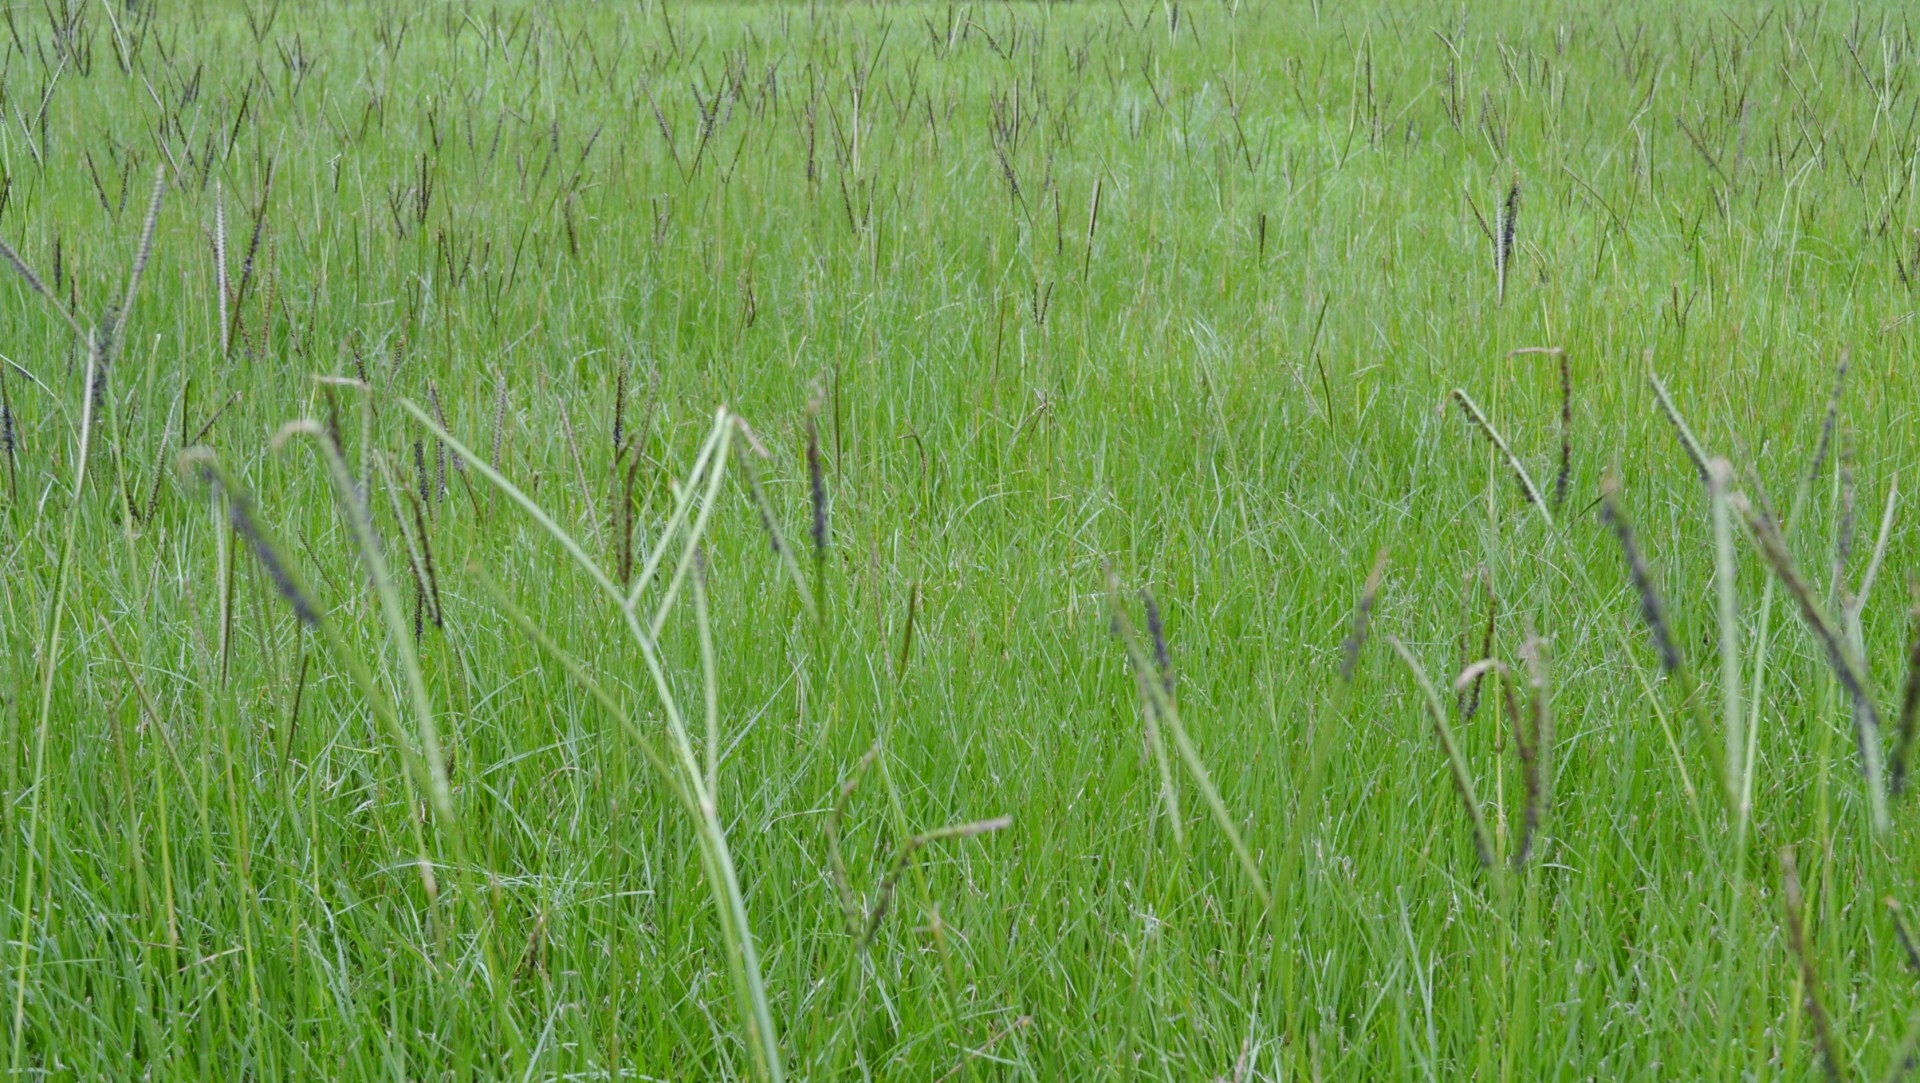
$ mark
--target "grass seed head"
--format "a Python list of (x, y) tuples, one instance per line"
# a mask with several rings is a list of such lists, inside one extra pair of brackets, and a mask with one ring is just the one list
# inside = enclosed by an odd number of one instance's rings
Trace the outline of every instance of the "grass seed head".
[(495, 376), (495, 399), (489, 459), (489, 464), (498, 469), (502, 466), (502, 455), (508, 400), (508, 390), (504, 370), (496, 369)]
[(430, 502), (433, 495), (425, 460), (423, 440), (416, 438), (412, 446), (414, 464), (416, 471), (418, 491), (418, 497), (424, 503)]
[(1366, 643), (1372, 614), (1388, 561), (1388, 551), (1382, 548), (1376, 556), (1359, 600), (1355, 607), (1349, 633), (1343, 644), (1340, 677), (1343, 683), (1351, 684), (1360, 653)]
[(1909, 615), (1912, 630), (1891, 771), (1891, 790), (1896, 795), (1903, 793), (1912, 756), (1917, 724), (1920, 720), (1920, 583), (1910, 582), (1910, 593), (1916, 599)]
[(616, 463), (625, 451), (625, 420), (627, 389), (627, 366), (623, 363), (617, 368), (616, 379), (616, 391), (611, 438)]
[(1830, 451), (1838, 419), (1840, 403), (1844, 392), (1846, 379), (1850, 363), (1850, 354), (1843, 350), (1836, 366), (1833, 389), (1830, 395), (1821, 431), (1809, 465), (1808, 477), (1810, 481), (1818, 479)]
[(1175, 678), (1161, 612), (1153, 595), (1148, 589), (1142, 588), (1140, 592), (1145, 614), (1147, 630), (1153, 647), (1154, 658), (1164, 687), (1170, 696), (1175, 688)]
[(1670, 675), (1679, 669), (1679, 656), (1674, 644), (1666, 616), (1665, 608), (1643, 554), (1637, 544), (1630, 525), (1618, 507), (1618, 479), (1610, 476), (1603, 485), (1602, 518), (1614, 533), (1628, 564), (1630, 576), (1640, 600), (1642, 617), (1652, 636), (1664, 672)]
[(1514, 248), (1521, 188), (1517, 174), (1511, 181), (1502, 208), (1497, 256), (1498, 293), (1499, 301), (1503, 303)]
[(17, 439), (14, 419), (11, 408), (10, 396), (6, 389), (6, 372), (4, 366), (0, 366), (0, 449), (11, 461), (17, 454)]
[(249, 495), (243, 491), (234, 488), (226, 493), (230, 523), (236, 535), (246, 543), (273, 583), (277, 592), (285, 599), (299, 620), (310, 627), (318, 627), (320, 619), (318, 611), (293, 577), (275, 547), (269, 543), (257, 523)]
[(811, 496), (811, 536), (817, 559), (823, 559), (826, 553), (829, 537), (829, 527), (827, 495), (815, 413), (810, 413), (807, 420), (807, 443), (806, 454)]

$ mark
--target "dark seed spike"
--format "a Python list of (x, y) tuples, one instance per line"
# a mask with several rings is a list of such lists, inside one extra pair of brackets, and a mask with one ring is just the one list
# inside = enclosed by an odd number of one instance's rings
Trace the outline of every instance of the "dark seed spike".
[(239, 282), (234, 290), (234, 302), (231, 316), (232, 324), (228, 331), (229, 337), (238, 333), (242, 317), (241, 308), (247, 297), (254, 274), (255, 262), (266, 221), (268, 205), (274, 174), (274, 163), (269, 159), (264, 179), (261, 199), (247, 249), (243, 258)]
[(1343, 644), (1340, 677), (1343, 683), (1351, 684), (1360, 653), (1366, 642), (1372, 613), (1388, 561), (1388, 551), (1382, 548), (1377, 555), (1355, 609), (1348, 637)]
[(1912, 755), (1917, 723), (1920, 719), (1920, 584), (1910, 584), (1910, 592), (1916, 594), (1916, 602), (1911, 612), (1913, 630), (1896, 738), (1891, 777), (1891, 790), (1897, 796), (1903, 792)]
[(627, 388), (627, 366), (623, 363), (618, 366), (616, 377), (616, 392), (611, 441), (614, 452), (614, 460), (616, 464), (625, 453), (625, 419)]
[[(620, 582), (624, 584), (631, 581), (634, 569), (634, 532), (635, 528), (634, 493), (639, 468), (643, 459), (636, 453), (628, 464), (619, 508), (620, 552)], [(704, 560), (704, 550), (697, 550), (696, 554)]]
[(93, 366), (92, 381), (89, 387), (93, 409), (98, 413), (105, 410), (105, 387), (108, 376), (107, 359), (105, 355), (107, 344), (102, 337), (106, 332), (99, 326), (89, 333), (89, 347), (97, 363)]
[(807, 421), (807, 449), (806, 453), (810, 484), (812, 505), (811, 535), (817, 559), (823, 559), (826, 553), (829, 537), (829, 528), (827, 498), (816, 420), (814, 415), (810, 414)]
[(1522, 497), (1530, 503), (1545, 508), (1545, 502), (1518, 460), (1478, 406), (1464, 390), (1456, 387), (1448, 393), (1454, 399), (1471, 425), (1478, 430), (1491, 447), (1501, 454), (1513, 472)]
[(920, 585), (917, 580), (911, 584), (910, 588), (905, 626), (900, 650), (897, 658), (895, 670), (896, 679), (906, 672), (906, 668), (911, 658), (917, 611), (919, 605)]
[(344, 448), (345, 444), (337, 398), (331, 385), (322, 385), (322, 392), (326, 405), (326, 429), (328, 437), (336, 448)]
[(0, 452), (4, 452), (10, 461), (15, 455), (17, 447), (14, 418), (11, 411), (10, 396), (6, 388), (6, 368), (0, 365)]
[[(4, 258), (25, 281), (33, 291), (42, 295), (59, 307), (59, 301), (55, 295), (7, 242), (0, 240), (0, 258)], [(56, 241), (56, 268), (59, 268), (58, 249)]]
[(431, 604), (430, 614), (433, 625), (438, 629), (444, 629), (444, 614), (437, 579), (437, 574), (429, 532), (427, 517), (420, 503), (410, 501), (416, 532), (419, 538), (425, 585), (423, 595)]
[(1516, 679), (1511, 667), (1495, 662), (1490, 667), (1497, 678), (1516, 755), (1520, 762), (1525, 796), (1522, 824), (1518, 845), (1511, 859), (1515, 869), (1523, 868), (1530, 857), (1533, 838), (1539, 822), (1541, 782), (1537, 712), (1524, 711)]
[(1520, 182), (1516, 175), (1511, 182), (1503, 206), (1497, 255), (1498, 299), (1503, 305), (1517, 228), (1517, 217), (1520, 198)]
[[(435, 471), (435, 480), (434, 491), (437, 499), (444, 499), (447, 489), (447, 451), (445, 443), (436, 438)], [(443, 430), (448, 428), (444, 414), (441, 409), (435, 381), (428, 380), (428, 398), (439, 425)]]
[(230, 523), (237, 536), (246, 542), (282, 597), (287, 601), (298, 619), (307, 625), (317, 627), (319, 623), (318, 611), (302, 591), (275, 550), (266, 540), (259, 529), (252, 511), (250, 498), (243, 491), (229, 490), (227, 494)]
[(425, 461), (423, 443), (420, 439), (416, 439), (413, 444), (413, 456), (418, 482), (418, 496), (423, 504), (430, 503), (432, 496), (429, 477)]
[[(443, 498), (445, 493), (445, 468), (449, 460), (454, 472), (465, 472), (465, 463), (459, 454), (446, 446), (444, 442), (437, 441), (440, 445), (441, 464), (440, 477), (440, 486)], [(429, 400), (436, 417), (436, 421), (443, 430), (452, 431), (442, 408), (436, 382), (429, 381)]]
[(1153, 646), (1155, 662), (1159, 670), (1164, 687), (1170, 696), (1175, 689), (1175, 677), (1171, 661), (1170, 651), (1165, 634), (1162, 615), (1153, 596), (1149, 590), (1142, 588), (1140, 592), (1145, 612), (1147, 630)]
[(1850, 363), (1850, 354), (1843, 350), (1836, 367), (1834, 386), (1830, 396), (1820, 435), (1809, 468), (1809, 481), (1817, 481), (1829, 452), (1837, 423), (1840, 404)]
[(769, 501), (759, 481), (757, 474), (748, 467), (744, 470), (748, 480), (750, 492), (762, 527), (766, 534), (771, 549), (776, 556), (784, 555), (785, 551), (782, 537), (774, 519)]
[(1627, 561), (1632, 582), (1641, 602), (1642, 616), (1654, 640), (1663, 671), (1672, 675), (1679, 667), (1679, 657), (1673, 643), (1662, 602), (1643, 554), (1637, 546), (1630, 525), (1620, 511), (1617, 498), (1618, 479), (1609, 478), (1603, 485), (1602, 518), (1613, 531)]
[[(1435, 737), (1447, 759), (1455, 790), (1472, 824), (1475, 848), (1482, 868), (1491, 871), (1495, 868), (1493, 839), (1475, 793), (1470, 769), (1444, 713), (1438, 695), (1413, 655), (1397, 637), (1389, 635), (1384, 639), (1394, 649), (1413, 676), (1426, 701)], [(1474, 667), (1479, 675), (1499, 663), (1488, 662)]]
[(24, 278), (30, 288), (45, 298), (60, 315), (77, 338), (85, 338), (84, 332), (73, 315), (70, 306), (62, 304), (58, 297), (25, 262), (13, 248), (4, 241), (0, 239), (0, 256)]
[(4, 365), (0, 365), (0, 452), (6, 460), (10, 498), (17, 492), (16, 466), (17, 450), (17, 438), (14, 418), (11, 410), (10, 397), (6, 387), (6, 370)]

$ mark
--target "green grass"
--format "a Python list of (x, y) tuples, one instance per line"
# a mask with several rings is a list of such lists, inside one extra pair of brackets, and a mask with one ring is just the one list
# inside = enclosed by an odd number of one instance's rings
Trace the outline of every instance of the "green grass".
[[(1913, 360), (1920, 158), (1911, 17), (1899, 7), (1383, 4), (1377, 13), (1294, 4), (737, 6), (60, 4), (10, 6), (0, 41), (0, 235), (60, 303), (0, 277), (0, 361), (11, 442), (0, 497), (0, 958), (6, 1067), (15, 1078), (1765, 1079), (1896, 1075), (1920, 1018), (1895, 903), (1920, 906), (1920, 810), (1868, 778), (1897, 775), (1916, 546), (1904, 498), (1875, 556), (1890, 491), (1920, 488)], [(1664, 608), (1678, 668), (1666, 674), (1601, 496), (1610, 485)], [(166, 181), (145, 272), (126, 304), (155, 172)], [(1710, 487), (1655, 399), (1656, 373), (1700, 443)], [(1568, 498), (1558, 504), (1562, 354), (1572, 387)], [(1362, 640), (1352, 620), (1380, 551), (1391, 554)], [(1531, 790), (1547, 795), (1526, 865), (1515, 863)], [(1514, 248), (1496, 252), (1515, 182)]]

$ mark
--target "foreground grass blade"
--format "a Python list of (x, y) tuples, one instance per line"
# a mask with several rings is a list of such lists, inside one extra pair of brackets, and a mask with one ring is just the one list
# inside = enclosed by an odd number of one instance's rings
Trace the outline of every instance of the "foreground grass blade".
[(32, 755), (32, 780), (24, 868), (20, 878), (21, 892), (17, 910), (25, 929), (17, 937), (19, 945), (15, 968), (15, 987), (11, 1031), (11, 1074), (19, 1076), (24, 1045), (25, 1010), (36, 900), (40, 828), (43, 816), (46, 769), (46, 747), (52, 721), (54, 676), (58, 664), (67, 608), (66, 595), (80, 513), (78, 507), (85, 485), (94, 418), (92, 388), (98, 371), (99, 357), (95, 338), (90, 336), (84, 384), (81, 421), (77, 437), (71, 500), (52, 583), (42, 657), (38, 708)]
[[(412, 402), (403, 401), (402, 406), (424, 427), (517, 504), (561, 544), (601, 590), (617, 603), (624, 623), (640, 651), (666, 719), (672, 750), (672, 784), (683, 790), (699, 833), (702, 861), (719, 913), (746, 1031), (746, 1041), (760, 1077), (778, 1083), (785, 1078), (786, 1069), (739, 880), (718, 809), (665, 672), (654, 635), (642, 627), (628, 597), (586, 553), (583, 547), (535, 502), (435, 422), (431, 415)], [(708, 493), (717, 492), (732, 420), (723, 408), (716, 417), (714, 433), (710, 437), (715, 453)], [(688, 543), (689, 561), (711, 509), (704, 509)], [(549, 654), (565, 659), (544, 633), (535, 638)], [(611, 697), (589, 690), (605, 707), (614, 708)], [(672, 536), (667, 534), (656, 545), (662, 552)], [(515, 620), (524, 630), (533, 624), (530, 620)], [(584, 673), (584, 668), (568, 665), (569, 673)], [(650, 761), (661, 758), (649, 752)]]

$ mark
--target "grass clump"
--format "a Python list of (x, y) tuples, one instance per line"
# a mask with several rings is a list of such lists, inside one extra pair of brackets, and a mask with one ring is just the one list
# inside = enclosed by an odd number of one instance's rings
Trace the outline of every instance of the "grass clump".
[(527, 5), (357, 8), (54, 4), (10, 13), (0, 51), (0, 967), (7, 1071), (21, 1078), (1011, 1079), (1890, 1078), (1911, 1068), (1919, 825), (1910, 795), (1920, 698), (1910, 531), (1915, 265), (1909, 32), (1896, 12), (1630, 3), (1602, 12), (1428, 3), (1387, 10), (1210, 5), (953, 6)]

